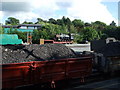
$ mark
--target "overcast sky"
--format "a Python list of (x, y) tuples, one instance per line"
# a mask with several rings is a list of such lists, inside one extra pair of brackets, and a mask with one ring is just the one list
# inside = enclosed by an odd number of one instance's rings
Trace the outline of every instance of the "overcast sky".
[(64, 17), (62, 16), (69, 17), (71, 20), (76, 19), (80, 19), (85, 22), (90, 22), (99, 21), (97, 20), (107, 23), (105, 24), (109, 24), (114, 20), (117, 24), (118, 22), (118, 1), (120, 0), (2, 0), (2, 2), (0, 4), (0, 20), (3, 24), (8, 17), (14, 17), (20, 20), (21, 23), (25, 21), (29, 21), (36, 22), (37, 20), (37, 18), (41, 18), (47, 20), (50, 18), (53, 18), (58, 19)]

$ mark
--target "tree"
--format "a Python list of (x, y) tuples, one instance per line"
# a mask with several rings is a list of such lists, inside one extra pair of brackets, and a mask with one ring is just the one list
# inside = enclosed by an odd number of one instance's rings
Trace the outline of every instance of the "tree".
[(103, 22), (99, 21), (94, 21), (96, 22), (92, 22), (92, 27), (98, 31), (101, 31), (105, 29), (107, 25)]
[(0, 25), (0, 34), (4, 34), (4, 27), (3, 29)]
[(62, 18), (63, 23), (66, 25), (66, 19), (64, 15)]
[(25, 21), (21, 24), (33, 24), (33, 22), (29, 22)]
[(98, 33), (100, 38), (101, 38), (105, 37), (106, 33), (105, 35), (104, 32), (107, 26), (104, 22), (98, 21), (94, 21), (96, 22), (92, 22), (92, 24), (91, 24), (93, 29), (95, 29)]
[(10, 30), (8, 30), (6, 34), (17, 34), (20, 40), (21, 38), (23, 41), (24, 42), (28, 41), (27, 40), (27, 32), (23, 32), (16, 30), (18, 29), (13, 29), (11, 26)]
[(71, 24), (68, 29), (69, 29), (69, 33), (77, 33), (77, 31), (73, 24)]
[(72, 22), (74, 26), (77, 30), (79, 33), (84, 27), (84, 22), (80, 20), (76, 19), (72, 21)]
[(116, 26), (112, 26), (111, 25), (107, 26), (107, 27), (104, 31), (104, 35), (105, 33), (108, 37), (112, 37), (117, 38), (117, 36), (119, 36), (117, 31), (117, 27)]
[(86, 27), (90, 27), (93, 26), (89, 23), (87, 22), (83, 25)]
[(79, 43), (81, 43), (82, 42), (84, 38), (83, 39), (83, 35), (77, 34), (74, 36), (74, 42)]
[(43, 19), (39, 18), (37, 18), (37, 22), (34, 24), (40, 24), (38, 23), (45, 21)]
[(48, 22), (48, 23), (57, 24), (56, 20), (52, 18), (50, 18)]
[(71, 25), (72, 27), (72, 23), (70, 19), (68, 17), (66, 20), (66, 25), (68, 29), (68, 31), (70, 34), (72, 30), (70, 29), (72, 29)]
[(97, 31), (91, 27), (86, 27), (82, 30), (81, 35), (83, 35), (84, 40), (90, 41), (95, 39), (99, 39), (99, 36)]
[(113, 20), (110, 24), (110, 26), (116, 26), (116, 24)]
[(57, 24), (59, 25), (63, 25), (64, 23), (62, 19), (57, 19)]
[(37, 22), (40, 22), (44, 20), (40, 18), (37, 18)]
[(8, 20), (5, 21), (5, 24), (8, 25), (16, 25), (20, 24), (19, 19), (17, 19), (13, 17), (9, 17)]
[(38, 30), (34, 30), (32, 34), (32, 38), (33, 36), (32, 40), (33, 38), (32, 43), (41, 43), (39, 42), (40, 38), (40, 31)]
[(117, 35), (116, 36), (117, 38), (116, 39), (120, 40), (120, 26), (118, 26), (116, 31)]

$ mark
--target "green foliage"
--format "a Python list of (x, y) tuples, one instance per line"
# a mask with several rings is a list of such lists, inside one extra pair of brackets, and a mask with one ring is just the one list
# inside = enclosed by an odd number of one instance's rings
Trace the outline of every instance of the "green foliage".
[(116, 33), (116, 39), (120, 40), (120, 25), (118, 28), (117, 26)]
[(119, 39), (119, 29), (115, 26), (110, 25), (108, 26), (107, 27), (105, 31), (104, 29), (104, 33), (109, 37), (113, 37), (117, 39)]
[(7, 34), (17, 34), (20, 40), (21, 38), (23, 41), (24, 42), (28, 41), (27, 40), (27, 32), (23, 32), (17, 31), (17, 29), (10, 28), (10, 30), (8, 30)]
[(57, 24), (59, 25), (63, 25), (64, 23), (62, 19), (57, 19)]
[(21, 22), (18, 21), (20, 20), (13, 17), (9, 17), (8, 20), (5, 21), (5, 24), (8, 25), (17, 25)]
[(102, 35), (101, 33), (101, 38), (99, 38), (104, 40), (108, 38), (108, 35), (104, 33)]
[(73, 24), (71, 24), (69, 28), (69, 32), (72, 33), (77, 33), (77, 31)]
[(32, 39), (33, 43), (39, 43), (40, 35), (40, 34), (39, 30), (34, 30), (32, 34), (33, 39), (32, 37), (33, 41)]
[(74, 36), (74, 41), (75, 43), (79, 43), (83, 41), (84, 40), (83, 35), (77, 34)]
[(33, 24), (33, 22), (29, 22), (25, 21), (21, 24)]
[(48, 22), (53, 24), (57, 24), (57, 21), (55, 19), (51, 18), (50, 18)]
[(72, 23), (76, 29), (78, 33), (79, 32), (84, 28), (84, 22), (80, 20), (76, 19), (72, 21)]
[(15, 30), (11, 27), (7, 32), (7, 34), (12, 34), (16, 32), (14, 32)]
[(0, 34), (4, 34), (4, 27), (3, 29), (0, 25)]
[(89, 23), (87, 22), (83, 25), (86, 27), (90, 27), (93, 26)]
[[(79, 43), (83, 41), (83, 40), (87, 40), (90, 41), (96, 39), (106, 39), (108, 37), (113, 37), (119, 40), (120, 40), (120, 27), (117, 27), (115, 22), (113, 20), (111, 24), (110, 22), (110, 25), (106, 25), (104, 22), (98, 21), (97, 21), (90, 23), (86, 22), (85, 24), (82, 20), (78, 19), (75, 19), (72, 21), (67, 17), (64, 16), (60, 19), (55, 20), (54, 18), (51, 18), (47, 21), (40, 18), (37, 18), (37, 22), (34, 24), (40, 24), (43, 26), (39, 29), (41, 30), (34, 30), (32, 34), (33, 43), (39, 43), (39, 39), (41, 38), (46, 39), (53, 39), (56, 34), (72, 34), (76, 35), (74, 37), (74, 42)], [(15, 29), (14, 31), (11, 27), (10, 30), (6, 33), (13, 34), (18, 34), (18, 35), (21, 40), (22, 38), (25, 43), (27, 38), (27, 33), (23, 32), (19, 32)], [(15, 18), (11, 17), (9, 17), (7, 21), (6, 19), (6, 25), (15, 25), (19, 24), (19, 20)], [(22, 23), (24, 24), (33, 24), (33, 22), (29, 22), (25, 21), (25, 22)], [(4, 33), (4, 30), (2, 29), (0, 29), (0, 33)]]
[(72, 21), (73, 25), (76, 27), (80, 27), (80, 28), (84, 26), (84, 22), (80, 20), (76, 19)]
[(95, 39), (99, 39), (99, 36), (97, 31), (91, 27), (86, 27), (82, 30), (81, 34), (82, 34), (84, 39), (88, 41), (90, 41)]
[(116, 26), (116, 24), (113, 20), (110, 24), (110, 26)]

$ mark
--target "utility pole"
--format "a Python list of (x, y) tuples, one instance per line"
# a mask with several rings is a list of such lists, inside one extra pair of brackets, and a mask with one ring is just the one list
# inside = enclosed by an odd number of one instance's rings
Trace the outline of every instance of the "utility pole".
[(28, 31), (27, 33), (27, 44), (28, 42)]
[(31, 32), (27, 32), (27, 42), (28, 44), (32, 44), (32, 33)]

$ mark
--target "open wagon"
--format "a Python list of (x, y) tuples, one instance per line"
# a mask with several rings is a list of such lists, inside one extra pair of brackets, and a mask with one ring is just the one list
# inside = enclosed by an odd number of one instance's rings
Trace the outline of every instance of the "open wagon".
[(15, 88), (21, 86), (30, 85), (32, 84), (51, 83), (51, 87), (54, 88), (55, 88), (55, 82), (61, 80), (73, 78), (81, 78), (81, 82), (84, 82), (84, 77), (85, 77), (89, 76), (92, 72), (92, 57), (90, 56), (82, 56), (84, 57), (75, 58), (61, 59), (57, 60), (43, 61), (33, 61), (29, 62), (19, 63), (3, 64), (1, 69), (2, 71), (2, 87), (3, 89), (8, 88)]

